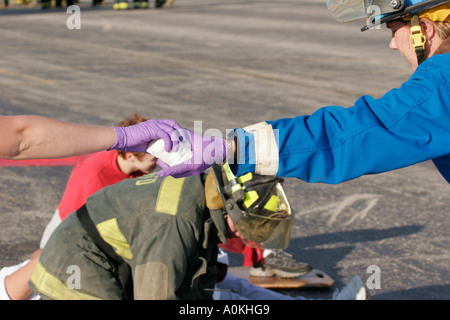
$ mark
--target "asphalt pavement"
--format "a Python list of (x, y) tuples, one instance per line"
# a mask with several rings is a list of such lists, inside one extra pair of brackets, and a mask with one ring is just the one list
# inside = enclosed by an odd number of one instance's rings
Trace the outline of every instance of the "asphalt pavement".
[[(16, 6), (0, 11), (0, 115), (38, 114), (72, 122), (106, 125), (113, 125), (131, 114), (140, 113), (149, 118), (175, 119), (183, 126), (190, 129), (199, 124), (205, 134), (216, 132), (224, 134), (226, 130), (263, 121), (309, 114), (321, 107), (329, 105), (351, 106), (357, 98), (366, 93), (376, 98), (407, 80), (411, 74), (411, 68), (399, 53), (389, 49), (390, 31), (385, 29), (360, 32), (361, 22), (340, 24), (329, 15), (325, 0), (290, 1), (286, 0), (175, 0), (173, 7), (143, 9), (114, 11), (110, 0), (104, 6), (92, 8), (89, 1), (79, 0), (79, 29), (68, 29), (68, 21), (73, 23), (74, 13), (61, 9), (42, 9)], [(363, 278), (369, 298), (373, 300), (445, 300), (450, 298), (450, 246), (448, 209), (450, 205), (450, 187), (429, 161), (383, 174), (366, 176), (336, 185), (310, 184), (292, 178), (286, 179), (285, 186), (296, 215), (289, 252), (297, 259), (325, 272), (336, 281), (332, 288), (289, 290), (285, 294), (325, 299), (330, 297), (336, 288), (342, 288), (355, 274)], [(0, 167), (0, 267), (20, 263), (38, 248), (40, 238), (63, 193), (71, 167), (29, 167)], [(243, 257), (232, 254), (232, 266), (240, 266)]]

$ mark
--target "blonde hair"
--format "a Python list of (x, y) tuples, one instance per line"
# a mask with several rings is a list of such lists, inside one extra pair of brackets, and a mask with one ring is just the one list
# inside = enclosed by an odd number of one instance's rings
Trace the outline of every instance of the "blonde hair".
[(428, 18), (433, 24), (436, 32), (439, 37), (444, 40), (450, 37), (450, 2), (445, 2), (445, 3), (422, 11), (417, 14), (421, 18)]
[(446, 22), (438, 22), (432, 21), (433, 24), (436, 32), (439, 37), (443, 40), (445, 40), (450, 37), (450, 23)]
[[(445, 40), (450, 37), (450, 0), (442, 4), (419, 12), (415, 14), (420, 18), (425, 18), (432, 22), (434, 26), (436, 32), (439, 37), (443, 40)], [(412, 16), (407, 16), (402, 19), (410, 23), (411, 17)]]

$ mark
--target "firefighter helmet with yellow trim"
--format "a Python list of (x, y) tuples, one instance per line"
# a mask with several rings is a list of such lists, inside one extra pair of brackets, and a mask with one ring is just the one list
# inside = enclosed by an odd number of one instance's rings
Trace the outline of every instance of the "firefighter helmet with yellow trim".
[(209, 209), (216, 212), (220, 210), (222, 214), (226, 214), (230, 217), (241, 237), (247, 245), (255, 248), (278, 249), (284, 249), (288, 247), (294, 215), (283, 188), (281, 178), (274, 176), (268, 176), (249, 173), (238, 178), (235, 177), (227, 163), (222, 166), (214, 165), (206, 180), (205, 185), (206, 204)]
[(337, 21), (342, 22), (347, 22), (365, 18), (367, 19), (367, 25), (360, 29), (363, 31), (392, 20), (409, 17), (413, 15), (427, 15), (428, 18), (433, 21), (450, 22), (449, 5), (450, 0), (328, 0), (327, 7)]
[(360, 31), (364, 31), (378, 26), (384, 23), (398, 19), (402, 19), (411, 23), (411, 29), (410, 42), (416, 52), (418, 63), (419, 64), (425, 60), (425, 48), (426, 38), (420, 27), (419, 18), (426, 18), (435, 22), (450, 22), (450, 0), (328, 0), (327, 7), (337, 21), (342, 22), (347, 22), (363, 18), (367, 18), (367, 23)]

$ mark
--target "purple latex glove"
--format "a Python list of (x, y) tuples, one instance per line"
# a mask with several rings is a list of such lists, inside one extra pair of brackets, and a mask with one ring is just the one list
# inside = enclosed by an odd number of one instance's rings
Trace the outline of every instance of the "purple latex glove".
[(145, 152), (150, 141), (158, 139), (163, 139), (165, 143), (165, 149), (167, 152), (171, 151), (172, 147), (171, 133), (176, 130), (182, 128), (175, 120), (160, 120), (152, 119), (135, 125), (124, 127), (114, 127), (117, 134), (117, 138), (116, 143), (108, 150), (113, 150), (115, 149), (130, 152)]
[(187, 129), (182, 129), (177, 131), (181, 134), (182, 139), (189, 139), (193, 155), (191, 159), (181, 164), (171, 167), (166, 164), (162, 160), (158, 160), (158, 164), (163, 169), (158, 172), (158, 177), (172, 176), (175, 178), (185, 177), (199, 174), (215, 163), (223, 163), (226, 158), (226, 143), (224, 139), (220, 138), (199, 135)]

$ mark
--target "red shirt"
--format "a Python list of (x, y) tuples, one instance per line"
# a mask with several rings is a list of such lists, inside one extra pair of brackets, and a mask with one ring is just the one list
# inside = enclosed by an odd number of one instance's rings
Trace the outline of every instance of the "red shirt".
[(61, 201), (58, 207), (59, 215), (63, 221), (69, 214), (78, 209), (85, 203), (88, 197), (103, 188), (109, 185), (115, 184), (125, 179), (130, 177), (119, 169), (117, 162), (118, 151), (104, 151), (96, 153), (83, 160), (74, 167), (67, 183), (65, 191)]

